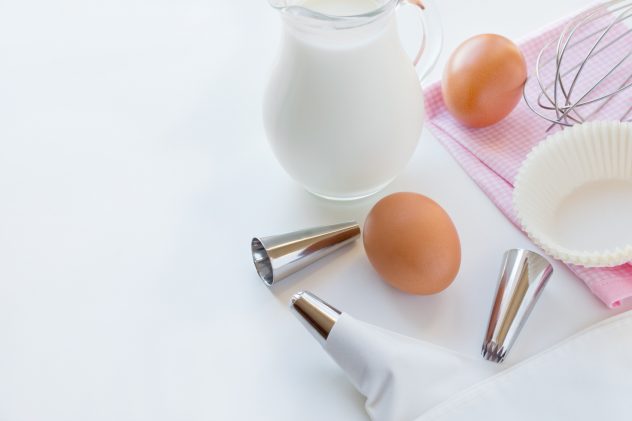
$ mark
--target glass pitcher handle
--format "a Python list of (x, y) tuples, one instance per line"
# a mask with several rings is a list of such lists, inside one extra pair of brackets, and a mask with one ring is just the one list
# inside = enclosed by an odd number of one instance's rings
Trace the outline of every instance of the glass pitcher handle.
[(442, 48), (443, 40), (443, 35), (441, 21), (436, 6), (432, 0), (400, 0), (400, 4), (413, 6), (419, 10), (419, 15), (421, 20), (422, 34), (422, 41), (413, 62), (417, 70), (417, 73), (421, 82), (427, 77), (437, 63)]

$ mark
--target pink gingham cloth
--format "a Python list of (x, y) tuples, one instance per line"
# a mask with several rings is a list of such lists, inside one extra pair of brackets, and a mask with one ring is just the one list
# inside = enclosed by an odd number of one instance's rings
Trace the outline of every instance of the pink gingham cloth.
[[(546, 130), (551, 123), (535, 115), (522, 100), (511, 114), (501, 122), (487, 128), (471, 129), (462, 126), (448, 113), (442, 98), (440, 81), (428, 86), (425, 92), (428, 128), (510, 221), (520, 228), (512, 204), (513, 181), (523, 160), (531, 149), (547, 136)], [(632, 297), (632, 265), (627, 264), (611, 268), (591, 268), (569, 265), (570, 270), (580, 278), (598, 298), (610, 307), (616, 307), (626, 298)], [(546, 43), (558, 38), (560, 32), (570, 18), (565, 18), (524, 39), (519, 45), (525, 57), (529, 71), (533, 72), (537, 55)], [(596, 120), (620, 119), (632, 102), (632, 89), (628, 89), (607, 104), (591, 119)], [(622, 47), (612, 48), (600, 54), (599, 60), (592, 61), (590, 67), (586, 65), (586, 71), (597, 74), (627, 53), (629, 46), (624, 43)], [(528, 83), (527, 97), (531, 99), (537, 98), (535, 83)], [(573, 57), (578, 60), (579, 51), (569, 50), (567, 59), (572, 62)], [(625, 71), (632, 74), (632, 60), (627, 60)], [(626, 26), (618, 26), (615, 31), (628, 31)], [(590, 77), (584, 78), (590, 82)]]

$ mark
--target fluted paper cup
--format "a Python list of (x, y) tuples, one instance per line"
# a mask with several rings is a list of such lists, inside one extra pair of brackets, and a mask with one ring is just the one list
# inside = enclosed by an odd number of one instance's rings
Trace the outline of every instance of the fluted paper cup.
[(526, 234), (548, 254), (567, 263), (589, 267), (608, 267), (621, 265), (632, 261), (632, 124), (619, 122), (592, 122), (574, 126), (550, 136), (533, 148), (523, 163), (515, 180), (513, 198), (518, 220)]

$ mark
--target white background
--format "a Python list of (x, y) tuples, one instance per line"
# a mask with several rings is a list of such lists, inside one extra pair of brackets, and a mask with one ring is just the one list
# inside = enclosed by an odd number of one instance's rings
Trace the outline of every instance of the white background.
[[(478, 354), (504, 249), (533, 245), (503, 217), (428, 132), (424, 132), (416, 153), (403, 174), (384, 193), (355, 204), (339, 204), (322, 201), (306, 193), (283, 173), (267, 145), (261, 124), (261, 96), (278, 47), (280, 20), (265, 0), (208, 0), (0, 1), (0, 420), (280, 420), (365, 419), (361, 397), (286, 308), (290, 295), (306, 288), (360, 319), (472, 355)], [(249, 238), (353, 219), (361, 222), (377, 198), (394, 191), (418, 191), (440, 202), (453, 218), (462, 239), (463, 261), (459, 277), (447, 291), (432, 297), (409, 296), (389, 288), (375, 275), (358, 243), (268, 290), (256, 276), (249, 254)], [(488, 31), (517, 38), (584, 5), (586, 1), (437, 0), (445, 28), (445, 50), (431, 78), (436, 80), (449, 51), (468, 36)], [(618, 311), (609, 310), (562, 266), (556, 263), (556, 271), (506, 364), (513, 364)], [(417, 27), (402, 25), (405, 38), (415, 39)]]

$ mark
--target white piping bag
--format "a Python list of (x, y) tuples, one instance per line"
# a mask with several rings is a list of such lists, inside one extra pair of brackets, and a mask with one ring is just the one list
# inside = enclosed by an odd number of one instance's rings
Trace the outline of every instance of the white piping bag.
[(301, 321), (321, 344), (325, 350), (341, 368), (358, 391), (367, 398), (365, 406), (370, 417), (374, 420), (411, 420), (456, 393), (497, 372), (499, 368), (482, 360), (467, 357), (429, 343), (408, 337), (365, 323), (337, 310), (309, 292), (300, 292), (292, 297), (291, 306)]
[(338, 311), (310, 293), (302, 292), (293, 297), (291, 307), (327, 352), (345, 372), (352, 383), (366, 398), (366, 410), (373, 421), (427, 420), (458, 421), (484, 420), (489, 421), (552, 419), (592, 420), (608, 418), (619, 419), (628, 417), (632, 387), (632, 311), (608, 319), (519, 364), (498, 373), (501, 366), (474, 359), (364, 323)]

